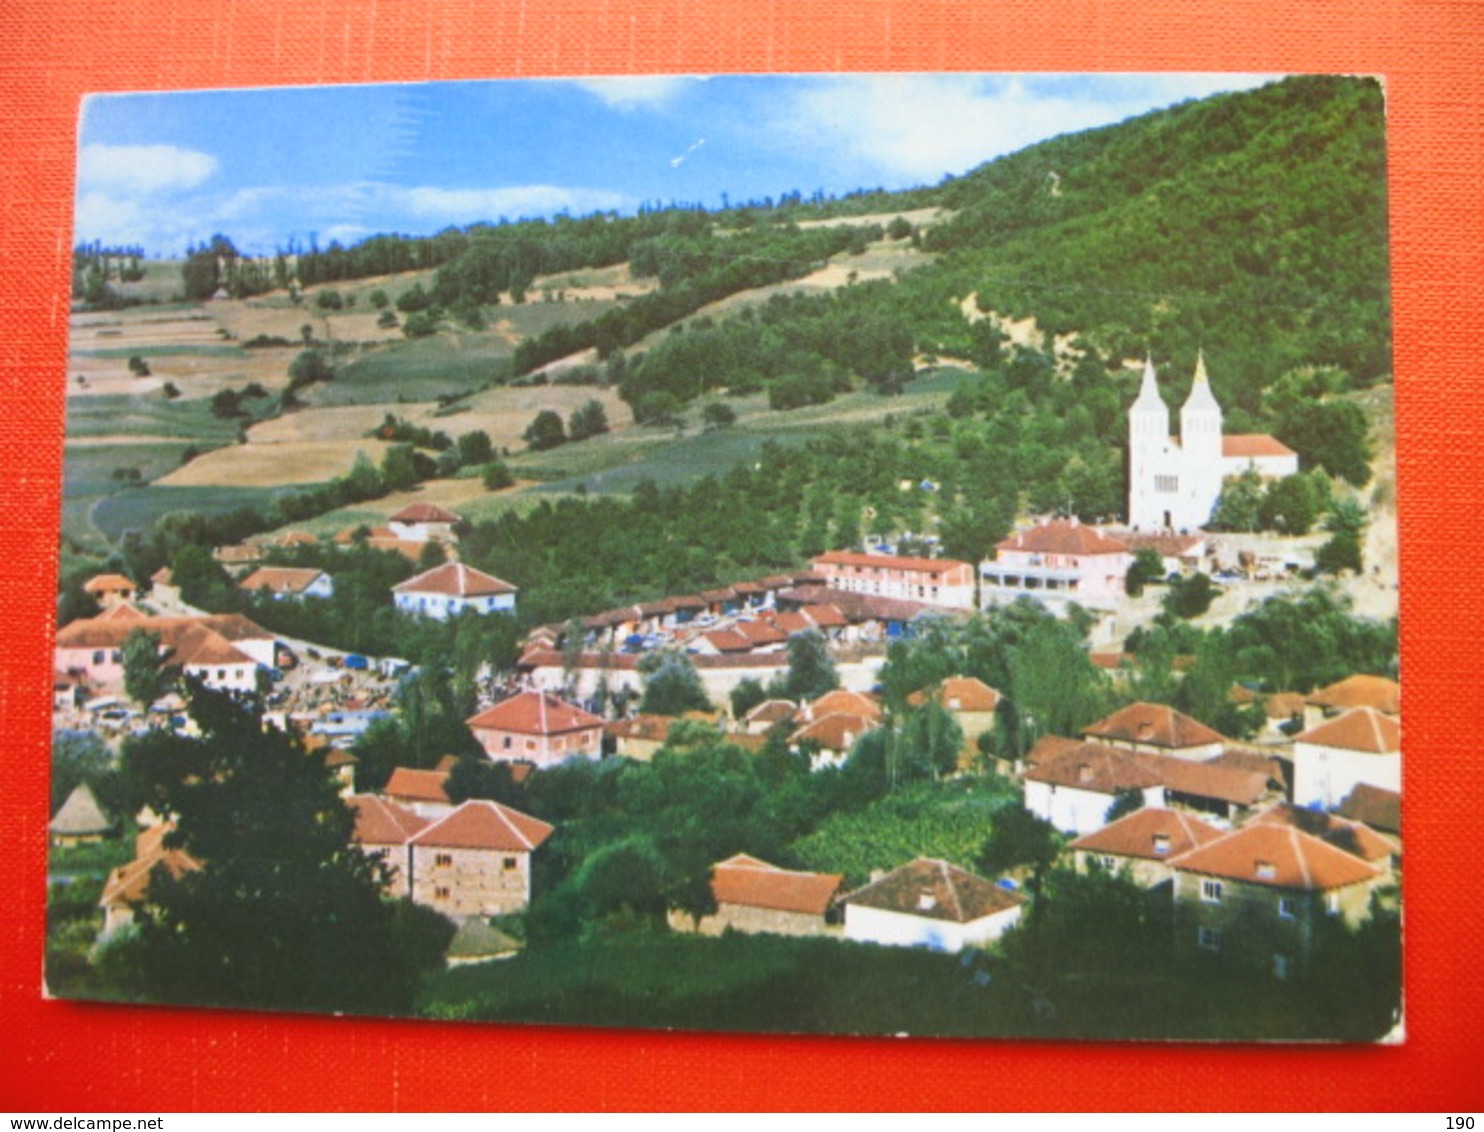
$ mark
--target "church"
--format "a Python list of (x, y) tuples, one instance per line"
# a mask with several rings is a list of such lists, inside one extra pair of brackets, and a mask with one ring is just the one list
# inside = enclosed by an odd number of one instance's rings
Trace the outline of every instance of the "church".
[(1187, 531), (1206, 527), (1217, 504), (1226, 478), (1242, 475), (1250, 466), (1266, 479), (1290, 476), (1298, 473), (1298, 454), (1269, 435), (1223, 435), (1223, 413), (1210, 387), (1203, 356), (1199, 354), (1191, 392), (1180, 411), (1180, 435), (1170, 435), (1169, 409), (1160, 394), (1152, 360), (1146, 360), (1139, 395), (1129, 411), (1129, 482), (1128, 521), (1131, 529), (1143, 531)]

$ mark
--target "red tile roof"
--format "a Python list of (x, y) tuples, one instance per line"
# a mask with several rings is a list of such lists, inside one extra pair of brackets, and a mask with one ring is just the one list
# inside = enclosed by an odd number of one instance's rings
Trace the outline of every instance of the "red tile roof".
[(1117, 540), (1124, 543), (1132, 552), (1144, 548), (1153, 549), (1163, 557), (1180, 558), (1199, 556), (1206, 549), (1206, 539), (1202, 535), (1159, 532), (1121, 531), (1117, 533)]
[(745, 714), (745, 721), (750, 724), (756, 723), (773, 724), (792, 719), (797, 711), (796, 705), (791, 701), (779, 699), (770, 699), (759, 704)]
[(797, 716), (801, 721), (810, 718), (818, 719), (827, 714), (834, 713), (856, 714), (874, 720), (879, 719), (883, 713), (880, 703), (871, 695), (842, 689), (835, 689), (819, 697), (801, 708)]
[(1378, 754), (1389, 754), (1400, 752), (1401, 729), (1396, 720), (1369, 707), (1353, 709), (1331, 720), (1326, 721), (1296, 736), (1294, 742)]
[(1025, 755), (1024, 760), (1027, 769), (1081, 746), (1081, 741), (1057, 735), (1048, 735), (1040, 737)]
[(847, 751), (861, 735), (877, 727), (877, 719), (868, 716), (838, 712), (831, 712), (797, 729), (789, 738), (791, 745), (808, 741), (818, 745), (823, 750), (839, 752)]
[(918, 692), (909, 697), (909, 701), (914, 707), (926, 702), (929, 695), (941, 705), (951, 711), (974, 712), (991, 712), (996, 710), (1001, 698), (997, 691), (975, 677), (948, 677), (934, 689)]
[(401, 845), (429, 824), (429, 820), (406, 808), (373, 795), (354, 795), (345, 800), (355, 813), (355, 822), (352, 839), (357, 845)]
[[(1147, 807), (1134, 812), (1098, 830), (1077, 839), (1070, 844), (1070, 849), (1141, 859), (1167, 861), (1224, 836), (1224, 832), (1186, 813), (1155, 807)], [(1163, 838), (1164, 851), (1158, 849)]]
[(714, 866), (711, 881), (712, 892), (717, 905), (728, 904), (823, 916), (841, 888), (844, 878), (840, 875), (785, 870), (745, 854), (739, 854)]
[(382, 792), (389, 797), (424, 802), (448, 804), (450, 800), (446, 792), (446, 784), (450, 774), (446, 771), (396, 767), (392, 772)]
[(1131, 742), (1170, 749), (1182, 749), (1224, 742), (1223, 737), (1208, 726), (1166, 705), (1136, 702), (1083, 729), (1083, 736), (1107, 740)]
[(241, 590), (259, 590), (280, 594), (295, 594), (302, 593), (323, 575), (322, 571), (312, 568), (260, 567), (237, 584)]
[(848, 620), (842, 611), (834, 605), (826, 604), (815, 604), (804, 607), (801, 611), (814, 625), (820, 628), (842, 628), (849, 624)]
[(602, 719), (549, 694), (531, 691), (518, 694), (482, 712), (466, 721), (469, 727), (538, 735), (550, 735), (602, 727)]
[(1025, 774), (1026, 780), (1110, 795), (1129, 789), (1141, 790), (1164, 784), (1162, 776), (1150, 768), (1146, 759), (1123, 749), (1092, 743), (1082, 743), (1036, 763)]
[(84, 591), (91, 594), (96, 593), (124, 591), (133, 592), (137, 587), (131, 579), (115, 573), (96, 575), (83, 586)]
[(1283, 801), (1253, 817), (1248, 824), (1267, 824), (1289, 826), (1316, 837), (1333, 846), (1373, 864), (1384, 864), (1398, 852), (1396, 844), (1362, 823), (1319, 810), (1297, 807)]
[(753, 640), (744, 634), (731, 630), (716, 630), (703, 634), (703, 638), (720, 653), (734, 653), (751, 651), (754, 646)]
[(1270, 774), (1267, 768), (1259, 771), (1247, 770), (1214, 762), (1196, 762), (1170, 756), (1142, 754), (1147, 764), (1161, 779), (1167, 790), (1175, 793), (1249, 807), (1259, 802), (1269, 791)]
[(1294, 451), (1270, 435), (1256, 434), (1237, 434), (1223, 436), (1223, 456), (1229, 458), (1246, 458), (1272, 456), (1280, 457), (1297, 455)]
[(773, 626), (761, 621), (738, 621), (734, 627), (733, 631), (751, 642), (753, 647), (782, 643), (787, 640), (788, 635)]
[(1085, 556), (1128, 553), (1130, 549), (1122, 542), (1104, 535), (1093, 528), (1072, 520), (1057, 519), (1048, 521), (1018, 532), (995, 546), (997, 550), (1073, 556)]
[(1398, 715), (1401, 709), (1400, 700), (1401, 686), (1395, 681), (1382, 676), (1356, 674), (1318, 690), (1308, 696), (1306, 702), (1323, 708), (1339, 710), (1366, 707), (1391, 715)]
[(448, 596), (473, 597), (517, 592), (517, 587), (493, 576), (474, 569), (463, 563), (446, 563), (396, 585), (394, 591), (400, 593), (428, 593)]
[(435, 504), (420, 502), (405, 507), (389, 517), (388, 522), (411, 523), (457, 523), (461, 521), (460, 516)]
[[(940, 574), (969, 568), (968, 564), (957, 560), (888, 555), (875, 555), (833, 550), (817, 557), (812, 561), (816, 569), (821, 565), (842, 565), (877, 568), (912, 573), (929, 573)], [(790, 584), (797, 579), (790, 579), (784, 584)]]
[(136, 840), (136, 855), (135, 859), (112, 870), (108, 876), (98, 903), (102, 907), (139, 903), (147, 897), (149, 886), (157, 870), (162, 870), (173, 879), (178, 879), (187, 873), (199, 870), (202, 864), (181, 849), (166, 849), (163, 844), (165, 837), (175, 829), (173, 823), (160, 823), (140, 833)]
[(671, 725), (675, 722), (671, 717), (656, 715), (640, 715), (633, 718), (606, 722), (603, 726), (605, 735), (621, 739), (636, 739), (644, 741), (665, 742)]
[(1377, 879), (1382, 873), (1357, 857), (1293, 827), (1279, 824), (1251, 824), (1179, 857), (1171, 863), (1175, 870), (1275, 888), (1305, 891), (1327, 891)]
[(1339, 807), (1338, 814), (1345, 818), (1363, 823), (1373, 829), (1390, 834), (1401, 834), (1401, 794), (1365, 783), (1356, 785)]
[(942, 860), (918, 858), (844, 898), (842, 902), (931, 919), (966, 924), (1023, 904), (1023, 897)]
[(528, 852), (540, 846), (554, 832), (554, 826), (493, 801), (472, 799), (466, 801), (451, 813), (433, 822), (410, 839), (411, 844), (422, 847), (484, 849), (511, 852)]

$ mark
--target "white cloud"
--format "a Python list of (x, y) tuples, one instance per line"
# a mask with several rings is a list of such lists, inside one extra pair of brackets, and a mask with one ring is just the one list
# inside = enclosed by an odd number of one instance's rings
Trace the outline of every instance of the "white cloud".
[(209, 154), (168, 145), (117, 145), (91, 144), (81, 147), (79, 163), (79, 185), (87, 189), (130, 195), (143, 195), (194, 188), (211, 176), (218, 167), (217, 159)]
[(625, 195), (611, 191), (542, 185), (527, 185), (496, 188), (470, 189), (449, 189), (422, 187), (395, 191), (399, 195), (405, 192), (408, 211), (419, 217), (445, 219), (452, 223), (543, 215), (564, 210), (579, 214), (626, 207), (631, 203)]
[(855, 76), (822, 82), (801, 92), (784, 124), (802, 145), (835, 145), (887, 176), (919, 181), (934, 181), (946, 173), (960, 173), (982, 162), (1052, 136), (1116, 122), (1143, 111), (1193, 97), (1255, 85), (1263, 77), (1241, 75), (1085, 76), (1024, 76), (936, 75)]
[(692, 76), (617, 76), (574, 80), (575, 85), (599, 98), (612, 108), (622, 110), (665, 105), (688, 85), (705, 80)]

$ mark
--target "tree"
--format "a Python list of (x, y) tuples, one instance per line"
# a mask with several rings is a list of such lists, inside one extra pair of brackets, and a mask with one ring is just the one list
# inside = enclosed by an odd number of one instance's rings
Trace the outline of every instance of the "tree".
[(385, 290), (379, 288), (372, 291), (368, 297), (372, 306), (379, 310), (384, 310), (389, 304), (389, 299)]
[(579, 441), (608, 431), (609, 427), (605, 410), (601, 403), (593, 398), (572, 412), (568, 424), (568, 436), (570, 440)]
[(147, 787), (152, 808), (175, 815), (176, 828), (166, 841), (203, 865), (178, 879), (156, 878), (138, 915), (139, 935), (119, 945), (129, 956), (115, 968), (132, 972), (137, 985), (125, 989), (162, 1001), (269, 1008), (398, 1012), (410, 1009), (420, 976), (438, 966), (453, 926), (428, 910), (383, 900), (384, 867), (350, 842), (355, 819), (317, 753), (306, 752), (294, 737), (264, 726), (255, 710), (197, 686), (190, 692), (190, 713), (202, 733), (198, 739), (160, 730), (125, 742), (123, 760), (129, 774)]
[(839, 677), (826, 640), (816, 629), (790, 635), (787, 645), (789, 662), (783, 685), (785, 697), (796, 700), (812, 700), (839, 686)]
[(386, 449), (380, 469), (380, 477), (386, 489), (392, 491), (404, 491), (416, 486), (420, 478), (414, 458), (414, 447), (410, 444), (393, 444)]
[(911, 776), (937, 779), (951, 774), (956, 770), (964, 742), (963, 731), (951, 713), (934, 699), (930, 698), (919, 707), (908, 713), (897, 737), (895, 755), (898, 768)]
[(1332, 537), (1316, 551), (1315, 564), (1322, 573), (1337, 574), (1347, 570), (1357, 573), (1363, 571), (1363, 541), (1368, 519), (1364, 510), (1354, 499), (1340, 499), (1333, 504), (1322, 525)]
[(137, 628), (125, 638), (121, 650), (123, 659), (125, 692), (130, 698), (146, 708), (158, 698), (164, 683), (160, 668), (160, 638), (156, 635)]
[(462, 466), (475, 466), (487, 464), (494, 458), (493, 446), (488, 433), (483, 430), (475, 430), (461, 435), (457, 438), (456, 447)]
[(1296, 451), (1307, 461), (1317, 465), (1332, 475), (1346, 480), (1358, 488), (1370, 480), (1370, 462), (1373, 455), (1364, 411), (1354, 401), (1298, 401), (1281, 420), (1276, 431), (1277, 437)]
[(537, 451), (548, 450), (565, 443), (567, 439), (561, 417), (553, 410), (542, 410), (533, 420), (523, 434), (523, 438), (532, 449)]
[(732, 407), (720, 401), (706, 402), (702, 410), (703, 422), (708, 429), (719, 429), (728, 427), (736, 422), (736, 414)]
[(1125, 584), (1126, 593), (1131, 597), (1140, 597), (1145, 587), (1150, 583), (1162, 579), (1164, 575), (1164, 561), (1158, 551), (1151, 547), (1143, 547), (1136, 552), (1133, 562), (1126, 573)]
[(1212, 519), (1213, 524), (1224, 530), (1239, 532), (1249, 532), (1258, 530), (1264, 495), (1261, 477), (1254, 466), (1250, 465), (1238, 476), (1224, 479), (1222, 492)]
[(1273, 482), (1268, 488), (1262, 500), (1260, 518), (1263, 529), (1274, 530), (1283, 535), (1298, 536), (1308, 533), (1318, 515), (1322, 501), (1316, 477), (1323, 479), (1323, 473), (1318, 471), (1309, 474), (1284, 477)]
[(147, 361), (142, 356), (134, 355), (128, 359), (128, 368), (132, 376), (141, 377), (146, 377), (151, 375), (151, 370)]
[(1040, 917), (1039, 900), (1046, 871), (1051, 867), (1061, 850), (1062, 838), (1051, 823), (1012, 803), (999, 809), (991, 820), (990, 834), (983, 846), (976, 861), (977, 867), (987, 876), (994, 876), (1016, 867), (1028, 867), (1032, 872), (1027, 887), (1033, 899), (1031, 915), (1033, 921)]
[(334, 376), (334, 367), (321, 351), (314, 348), (300, 352), (290, 365), (288, 372), (290, 379), (288, 388), (295, 391), (313, 383), (331, 381)]
[(1198, 572), (1190, 576), (1178, 579), (1172, 583), (1163, 603), (1164, 612), (1170, 616), (1188, 619), (1200, 616), (1209, 609), (1218, 591), (1206, 574)]
[(1126, 788), (1116, 792), (1113, 800), (1105, 814), (1105, 823), (1110, 824), (1124, 817), (1137, 811), (1143, 807), (1143, 793), (1135, 788)]
[(729, 696), (733, 718), (740, 721), (754, 708), (766, 700), (767, 692), (761, 682), (754, 678), (748, 676), (736, 685)]
[(499, 490), (512, 486), (515, 481), (510, 469), (501, 460), (492, 460), (484, 466), (482, 474), (483, 485), (487, 490), (494, 491)]
[(644, 692), (640, 707), (642, 713), (677, 716), (691, 710), (708, 711), (711, 707), (699, 675), (693, 663), (682, 653), (669, 650), (646, 654), (640, 664), (640, 672), (645, 675)]

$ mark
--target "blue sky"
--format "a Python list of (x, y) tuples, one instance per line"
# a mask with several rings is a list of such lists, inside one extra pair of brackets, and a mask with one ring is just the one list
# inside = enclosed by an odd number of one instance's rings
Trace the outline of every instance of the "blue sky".
[(80, 130), (76, 238), (142, 246), (152, 255), (173, 255), (219, 231), (247, 252), (268, 253), (292, 240), (348, 243), (379, 232), (423, 234), (483, 220), (606, 210), (631, 212), (643, 203), (698, 202), (710, 207), (794, 191), (840, 194), (862, 187), (896, 189), (932, 183), (1048, 137), (1113, 122), (1185, 99), (1258, 85), (1275, 75), (983, 75), (870, 75), (662, 77), (362, 86), (92, 96), (85, 104)]

